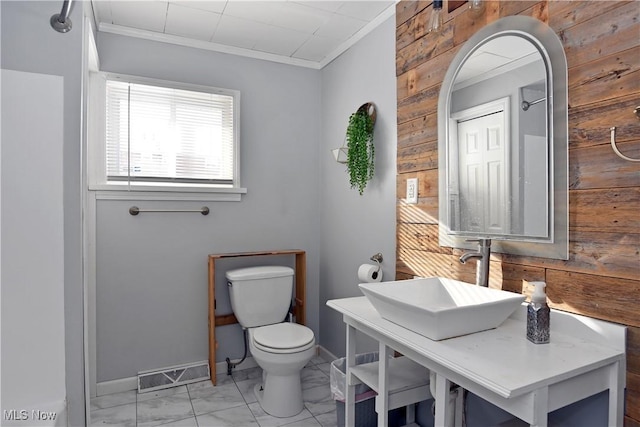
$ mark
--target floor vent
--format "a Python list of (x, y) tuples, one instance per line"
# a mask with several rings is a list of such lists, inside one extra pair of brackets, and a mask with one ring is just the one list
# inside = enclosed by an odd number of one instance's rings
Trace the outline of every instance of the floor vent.
[(147, 371), (138, 373), (138, 392), (141, 393), (174, 387), (182, 385), (205, 380), (210, 378), (210, 371), (208, 361), (184, 365), (165, 368), (159, 370)]

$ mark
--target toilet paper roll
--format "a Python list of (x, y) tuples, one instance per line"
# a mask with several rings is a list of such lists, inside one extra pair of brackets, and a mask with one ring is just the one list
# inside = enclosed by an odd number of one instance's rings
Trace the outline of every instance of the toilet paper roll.
[(368, 264), (362, 264), (358, 270), (358, 279), (362, 282), (370, 283), (377, 282), (381, 282), (383, 274), (381, 266), (376, 265)]

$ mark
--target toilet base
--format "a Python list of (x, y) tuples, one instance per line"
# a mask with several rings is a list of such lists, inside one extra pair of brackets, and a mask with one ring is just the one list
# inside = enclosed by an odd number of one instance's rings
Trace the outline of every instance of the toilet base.
[(265, 380), (263, 384), (257, 384), (254, 388), (254, 393), (260, 405), (265, 412), (275, 417), (284, 418), (294, 416), (298, 414), (304, 409), (302, 397), (302, 392), (299, 372), (293, 375), (266, 375)]
[(262, 368), (263, 374), (262, 384), (253, 389), (260, 405), (265, 412), (275, 417), (285, 418), (297, 415), (304, 409), (302, 397), (301, 372), (304, 367), (316, 353), (314, 338), (307, 344), (294, 349), (289, 349), (288, 352), (282, 351), (270, 352), (256, 346), (254, 336), (255, 328), (249, 328), (249, 349), (257, 364)]

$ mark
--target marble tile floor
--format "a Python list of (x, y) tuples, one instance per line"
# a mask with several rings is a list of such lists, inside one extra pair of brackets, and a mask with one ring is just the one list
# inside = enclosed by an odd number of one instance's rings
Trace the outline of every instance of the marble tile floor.
[(158, 391), (138, 394), (136, 390), (96, 397), (91, 402), (91, 426), (100, 426), (149, 427), (153, 426), (174, 427), (277, 427), (281, 426), (304, 427), (333, 427), (337, 425), (335, 401), (331, 398), (329, 377), (330, 363), (316, 356), (302, 371), (302, 381), (304, 408), (300, 414), (289, 418), (276, 418), (265, 413), (257, 402), (253, 392), (254, 385), (261, 381), (262, 370), (258, 367), (234, 371), (231, 377), (223, 373), (217, 375), (217, 386), (213, 386), (209, 380)]

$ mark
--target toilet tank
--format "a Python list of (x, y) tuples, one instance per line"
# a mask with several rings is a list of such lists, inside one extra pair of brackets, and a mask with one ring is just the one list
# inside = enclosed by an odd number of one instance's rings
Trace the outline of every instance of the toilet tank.
[(290, 307), (293, 294), (293, 269), (283, 266), (259, 266), (230, 270), (226, 272), (227, 283), (229, 287), (230, 299), (233, 311), (239, 323), (246, 328), (268, 325), (282, 322), (285, 318)]

